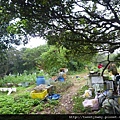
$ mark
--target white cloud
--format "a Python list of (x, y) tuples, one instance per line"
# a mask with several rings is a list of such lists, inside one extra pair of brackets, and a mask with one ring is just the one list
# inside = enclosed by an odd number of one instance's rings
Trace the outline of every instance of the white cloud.
[(38, 46), (47, 44), (47, 43), (43, 38), (35, 37), (36, 38), (31, 38), (29, 42), (28, 40), (28, 43), (25, 45), (14, 46), (17, 48), (15, 49), (20, 49), (24, 47), (29, 48), (31, 48), (38, 47)]
[(46, 41), (44, 39), (37, 37), (30, 39), (30, 42), (29, 40), (28, 44), (25, 45), (25, 47), (29, 48), (33, 48), (38, 46), (46, 44)]

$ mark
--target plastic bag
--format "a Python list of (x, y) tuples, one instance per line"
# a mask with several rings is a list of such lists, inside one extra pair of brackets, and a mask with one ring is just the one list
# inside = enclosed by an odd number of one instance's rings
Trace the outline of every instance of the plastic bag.
[(85, 93), (81, 96), (84, 98), (88, 98), (92, 97), (92, 91), (90, 90), (85, 90)]
[(89, 107), (93, 110), (98, 110), (99, 108), (99, 106), (98, 99), (85, 99), (82, 103), (84, 107)]

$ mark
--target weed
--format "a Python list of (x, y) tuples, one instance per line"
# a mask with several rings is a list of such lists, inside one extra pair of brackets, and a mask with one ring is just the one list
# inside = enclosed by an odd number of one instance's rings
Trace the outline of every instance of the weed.
[(39, 112), (44, 110), (44, 108), (42, 104), (40, 104), (35, 107), (35, 111), (39, 111)]
[(59, 104), (59, 101), (57, 100), (49, 100), (49, 104), (52, 105), (54, 105), (55, 106)]
[(65, 91), (70, 87), (73, 85), (71, 81), (69, 80), (67, 80), (63, 82), (58, 81), (53, 83), (54, 86), (58, 86), (56, 88), (56, 92), (59, 93), (61, 93)]
[(88, 111), (88, 109), (84, 108), (83, 104), (81, 103), (83, 102), (85, 98), (82, 98), (81, 95), (83, 95), (85, 90), (88, 89), (88, 86), (84, 85), (86, 86), (84, 86), (78, 91), (77, 96), (76, 94), (73, 98), (74, 103), (73, 110), (75, 113), (83, 113)]

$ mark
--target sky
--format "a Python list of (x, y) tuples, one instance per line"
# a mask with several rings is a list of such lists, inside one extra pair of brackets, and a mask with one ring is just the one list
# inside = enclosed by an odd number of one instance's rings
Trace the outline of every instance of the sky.
[[(12, 46), (19, 50), (20, 49), (24, 47), (28, 48), (32, 48), (37, 47), (41, 45), (47, 44), (47, 43), (43, 38), (37, 37), (33, 37), (35, 38), (31, 38), (29, 42), (28, 40), (28, 43), (25, 45), (18, 45), (20, 46), (16, 45), (14, 45)], [(15, 18), (17, 19), (11, 21), (10, 23), (15, 23), (21, 20), (19, 18)]]
[[(18, 50), (21, 49), (22, 47), (31, 48), (38, 47), (38, 46), (47, 44), (47, 42), (42, 38), (37, 37), (30, 39), (30, 41), (28, 42), (29, 43), (24, 46), (24, 45), (15, 46), (17, 50), (18, 48)], [(116, 54), (120, 53), (120, 49), (118, 49), (113, 52)]]
[(25, 45), (14, 46), (18, 49), (20, 49), (24, 47), (29, 48), (31, 48), (38, 47), (38, 46), (47, 44), (47, 43), (44, 39), (37, 37), (33, 38), (31, 38), (29, 42), (24, 46)]
[(46, 41), (44, 39), (37, 37), (31, 39), (30, 40), (28, 43), (29, 44), (24, 45), (27, 47), (33, 48), (38, 46), (46, 44)]

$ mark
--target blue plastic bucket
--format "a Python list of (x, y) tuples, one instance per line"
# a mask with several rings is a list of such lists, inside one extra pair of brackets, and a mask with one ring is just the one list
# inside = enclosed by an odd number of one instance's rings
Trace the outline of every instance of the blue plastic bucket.
[(36, 79), (36, 83), (37, 85), (44, 84), (45, 84), (45, 80), (44, 76), (38, 76)]
[(66, 80), (62, 77), (60, 77), (59, 76), (58, 81), (64, 82)]

